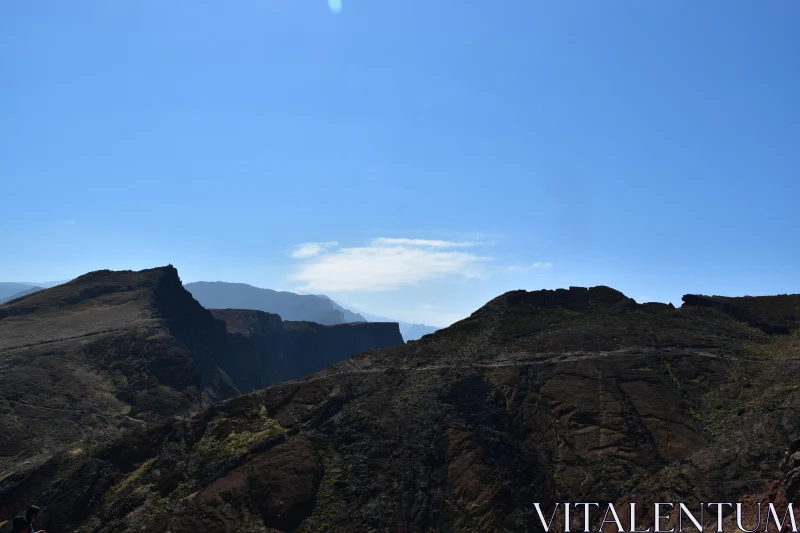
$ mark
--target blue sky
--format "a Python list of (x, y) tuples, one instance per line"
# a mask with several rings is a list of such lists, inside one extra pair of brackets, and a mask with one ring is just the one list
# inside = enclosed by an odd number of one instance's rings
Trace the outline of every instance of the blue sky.
[(800, 292), (798, 200), (800, 196), (800, 1), (725, 1), (343, 0), (338, 14), (325, 0), (11, 1), (0, 3), (0, 281), (66, 279), (97, 268), (138, 269), (172, 262), (185, 280), (241, 281), (264, 287), (324, 293), (345, 304), (405, 320), (446, 326), (506, 290), (607, 284), (639, 300), (679, 301), (688, 292), (732, 295)]

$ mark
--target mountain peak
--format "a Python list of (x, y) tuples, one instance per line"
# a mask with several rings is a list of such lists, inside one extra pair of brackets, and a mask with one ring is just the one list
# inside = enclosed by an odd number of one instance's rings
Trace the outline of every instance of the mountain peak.
[(567, 289), (545, 289), (533, 291), (520, 290), (510, 291), (503, 294), (492, 300), (472, 315), (478, 317), (496, 313), (507, 314), (523, 313), (530, 312), (535, 309), (564, 309), (569, 311), (584, 312), (597, 308), (608, 307), (621, 304), (626, 305), (637, 305), (634, 300), (626, 296), (621, 292), (607, 286), (596, 286), (591, 288), (572, 286)]

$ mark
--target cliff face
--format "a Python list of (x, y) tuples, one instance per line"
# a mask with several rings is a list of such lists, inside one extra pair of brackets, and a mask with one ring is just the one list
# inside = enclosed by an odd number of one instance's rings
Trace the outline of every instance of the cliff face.
[(228, 346), (228, 357), (219, 365), (244, 393), (308, 375), (339, 362), (356, 354), (370, 350), (395, 346), (403, 343), (397, 323), (354, 323), (324, 326), (316, 323), (283, 321), (278, 315), (248, 310), (225, 309), (211, 311), (214, 317), (225, 322), (229, 333)]
[(216, 320), (183, 289), (175, 269), (167, 267), (136, 272), (97, 271), (80, 277), (71, 282), (19, 298), (0, 306), (0, 472), (18, 464), (24, 458), (47, 453), (85, 437), (110, 438), (121, 429), (193, 409), (199, 405), (203, 394), (210, 400), (226, 398), (238, 393), (224, 377), (216, 376), (213, 362), (221, 358), (227, 335), (223, 324)]
[[(574, 501), (640, 502), (667, 501), (748, 501), (783, 490), (780, 482), (795, 463), (783, 461), (790, 443), (800, 436), (800, 336), (791, 315), (800, 304), (800, 296), (785, 296), (779, 311), (772, 301), (726, 302), (749, 313), (746, 317), (716, 305), (638, 304), (611, 288), (504, 293), (462, 322), (406, 345), (363, 353), (306, 378), (244, 395), (187, 418), (134, 429), (122, 439), (74, 453), (57, 454), (48, 461), (0, 481), (0, 517), (28, 501), (47, 501), (41, 524), (49, 531), (105, 532), (288, 531), (536, 531), (539, 527), (534, 502)], [(246, 315), (241, 321), (230, 319), (227, 328), (247, 332), (270, 328), (270, 317)], [(753, 326), (764, 323), (788, 328), (788, 333)], [(640, 524), (646, 527), (653, 517), (644, 515)]]
[(172, 266), (135, 272), (95, 271), (62, 285), (23, 296), (0, 306), (0, 476), (19, 469), (25, 461), (44, 457), (70, 446), (82, 446), (116, 437), (122, 430), (193, 411), (197, 408), (287, 379), (302, 377), (363, 350), (400, 344), (399, 333), (392, 335), (392, 325), (370, 324), (330, 328), (308, 323), (282, 323), (277, 317), (255, 312), (221, 312), (222, 316), (239, 317), (259, 326), (230, 335), (224, 322), (202, 307), (182, 285), (177, 272)]

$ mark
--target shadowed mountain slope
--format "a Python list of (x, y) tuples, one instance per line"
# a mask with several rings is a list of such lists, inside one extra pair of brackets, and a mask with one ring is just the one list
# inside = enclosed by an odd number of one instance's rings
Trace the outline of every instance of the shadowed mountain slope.
[[(536, 531), (540, 528), (533, 504), (560, 501), (638, 501), (645, 510), (652, 501), (737, 501), (778, 487), (788, 468), (783, 461), (790, 442), (800, 436), (800, 341), (798, 330), (799, 295), (742, 300), (687, 296), (683, 308), (654, 303), (640, 305), (609, 287), (530, 292), (514, 291), (496, 298), (465, 320), (406, 345), (362, 353), (312, 376), (220, 403), (196, 415), (132, 430), (124, 438), (77, 453), (64, 453), (0, 481), (0, 516), (7, 516), (28, 500), (44, 502), (43, 525), (49, 531), (105, 532), (350, 531)], [(652, 516), (644, 515), (639, 525), (651, 524)]]
[(310, 322), (282, 321), (280, 316), (259, 311), (235, 309), (213, 309), (212, 313), (214, 317), (225, 322), (229, 335), (229, 352), (237, 355), (219, 364), (241, 390), (246, 392), (302, 377), (339, 362), (355, 354), (372, 349), (392, 347), (403, 343), (397, 323), (350, 323), (326, 326)]
[[(248, 311), (219, 311), (219, 317), (229, 320), (237, 333), (229, 333), (225, 323), (200, 305), (184, 287), (172, 266), (135, 272), (98, 271), (87, 274), (63, 285), (24, 296), (0, 306), (0, 475), (16, 469), (26, 460), (37, 460), (84, 439), (86, 444), (115, 437), (120, 430), (188, 412), (207, 404), (285, 380), (298, 378), (364, 350), (403, 343), (396, 324), (359, 324), (346, 329), (307, 323), (284, 323), (277, 316)], [(261, 326), (248, 329), (246, 320)]]

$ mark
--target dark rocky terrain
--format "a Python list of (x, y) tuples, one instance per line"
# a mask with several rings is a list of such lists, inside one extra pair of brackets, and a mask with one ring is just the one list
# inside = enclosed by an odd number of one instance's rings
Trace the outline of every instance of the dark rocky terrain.
[(167, 267), (135, 272), (97, 271), (55, 288), (39, 291), (0, 305), (0, 477), (46, 460), (51, 454), (66, 449), (75, 451), (114, 437), (127, 428), (139, 427), (168, 417), (185, 414), (217, 401), (309, 374), (364, 350), (402, 344), (397, 324), (359, 324), (340, 326), (282, 322), (278, 316), (250, 311), (215, 311), (218, 318), (199, 304), (182, 285), (175, 268)]
[[(748, 298), (686, 296), (682, 308), (654, 303), (640, 305), (610, 287), (506, 293), (451, 327), (402, 346), (366, 352), (302, 380), (285, 383), (219, 403), (191, 416), (132, 428), (121, 438), (52, 455), (45, 463), (27, 465), (0, 480), (0, 517), (8, 516), (31, 500), (45, 506), (40, 525), (50, 532), (104, 532), (446, 531), (538, 531), (533, 502), (588, 501), (755, 501), (767, 495), (785, 498), (783, 479), (793, 473), (790, 444), (800, 436), (800, 295)], [(244, 316), (227, 327), (258, 332), (261, 317)]]
[(229, 308), (259, 310), (264, 312), (278, 314), (282, 319), (292, 321), (307, 321), (327, 325), (355, 322), (365, 322), (364, 317), (343, 308), (325, 296), (297, 294), (290, 292), (259, 288), (244, 283), (212, 282), (201, 282), (186, 283), (186, 287), (203, 306), (210, 309), (224, 309)]

